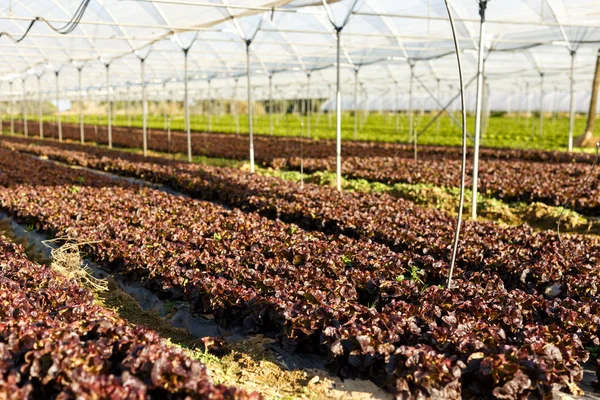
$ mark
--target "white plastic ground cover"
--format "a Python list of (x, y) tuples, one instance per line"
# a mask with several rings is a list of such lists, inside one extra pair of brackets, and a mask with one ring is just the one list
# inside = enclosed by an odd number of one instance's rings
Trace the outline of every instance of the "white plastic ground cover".
[[(252, 82), (255, 99), (280, 98), (329, 98), (335, 85), (336, 47), (335, 32), (322, 0), (91, 0), (80, 24), (70, 35), (59, 35), (42, 22), (37, 22), (25, 40), (15, 45), (6, 35), (0, 38), (0, 99), (7, 101), (10, 91), (18, 98), (38, 99), (38, 91), (46, 98), (55, 98), (57, 70), (61, 98), (77, 100), (79, 92), (77, 67), (82, 68), (82, 89), (87, 93), (106, 92), (106, 64), (110, 64), (110, 86), (115, 98), (141, 98), (140, 58), (145, 59), (145, 82), (148, 99), (183, 98), (183, 48), (191, 47), (188, 54), (191, 97), (246, 99), (246, 42), (257, 32), (250, 46)], [(544, 109), (568, 110), (571, 52), (576, 53), (574, 72), (577, 110), (585, 112), (600, 39), (600, 3), (596, 0), (489, 0), (487, 7), (486, 61), (485, 74), (493, 109), (538, 109), (542, 93)], [(342, 73), (344, 108), (353, 108), (355, 78), (359, 81), (358, 107), (373, 109), (407, 108), (411, 63), (416, 77), (443, 102), (451, 97), (457, 86), (457, 74), (451, 33), (443, 0), (341, 0), (328, 2), (332, 17), (338, 26), (352, 12), (342, 32)], [(35, 17), (41, 16), (55, 26), (65, 25), (82, 0), (7, 0), (0, 5), (0, 30), (18, 37)], [(467, 82), (475, 75), (479, 37), (479, 0), (452, 0), (451, 4), (457, 20)], [(419, 84), (414, 83), (416, 108), (437, 109), (438, 105)]]

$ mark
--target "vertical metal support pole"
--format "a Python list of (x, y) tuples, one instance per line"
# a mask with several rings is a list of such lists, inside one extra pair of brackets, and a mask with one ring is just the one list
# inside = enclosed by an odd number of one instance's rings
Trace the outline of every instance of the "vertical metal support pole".
[(131, 126), (131, 111), (130, 109), (132, 101), (133, 101), (132, 98), (130, 91), (130, 86), (128, 83), (127, 88), (127, 98), (125, 108), (126, 106), (127, 121), (129, 129)]
[(297, 99), (295, 103), (298, 104), (299, 102), (299, 117), (301, 120), (301, 124), (304, 124), (304, 121), (301, 119), (304, 118), (305, 112), (305, 102), (300, 98), (302, 97), (300, 91), (298, 91), (297, 94)]
[(393, 105), (394, 109), (393, 109), (395, 116), (395, 132), (398, 133), (399, 131), (399, 120), (398, 99), (398, 83), (396, 80), (394, 83), (394, 101)]
[(234, 86), (233, 101), (233, 111), (235, 124), (236, 134), (239, 135), (240, 131), (240, 124), (239, 117), (237, 100), (238, 86), (238, 78), (235, 78), (234, 82), (235, 82)]
[(79, 67), (78, 70), (78, 76), (79, 92), (78, 97), (79, 95), (79, 114), (80, 136), (80, 140), (81, 144), (85, 144), (84, 125), (83, 100), (82, 77), (82, 68), (84, 67)]
[[(521, 116), (522, 98), (521, 86), (517, 86), (517, 105), (516, 109), (517, 125), (520, 125)], [(489, 98), (490, 100), (489, 91), (489, 86), (486, 86), (488, 94), (488, 104), (490, 103)]]
[(272, 136), (274, 133), (273, 118), (273, 111), (272, 90), (272, 74), (269, 74), (269, 100), (268, 104), (269, 108), (269, 134)]
[(57, 120), (58, 132), (59, 142), (62, 142), (63, 138), (62, 137), (62, 127), (60, 110), (59, 101), (59, 74), (60, 70), (55, 72), (56, 82), (56, 100)]
[(168, 122), (167, 131), (168, 149), (168, 153), (171, 153), (171, 118), (169, 115)]
[(412, 86), (413, 86), (414, 73), (411, 67), (411, 122), (413, 138), (413, 145), (414, 161), (416, 165), (418, 162), (418, 135), (416, 127), (417, 123), (420, 119), (420, 116), (423, 114), (424, 102), (423, 103), (421, 111), (418, 118), (415, 118), (412, 102), (413, 90)]
[[(4, 120), (4, 114), (2, 113), (0, 113), (0, 135), (3, 135), (4, 133), (3, 128), (5, 127), (3, 126)], [(4, 112), (5, 110), (7, 114), (8, 112), (8, 101), (4, 102), (1, 103), (5, 103), (4, 105), (5, 107)], [(3, 82), (0, 82), (0, 92), (1, 90), (1, 83)]]
[(307, 135), (306, 135), (309, 139), (311, 136), (311, 128), (312, 110), (311, 89), (311, 73), (307, 74), (307, 100), (306, 98), (307, 105)]
[[(332, 112), (331, 107), (329, 107), (328, 114), (328, 123), (330, 130), (332, 127)], [(332, 94), (332, 92), (331, 85), (328, 85), (328, 94), (330, 99), (334, 97)]]
[[(0, 113), (0, 135), (3, 135), (4, 133), (3, 129), (4, 127), (4, 113)], [(8, 112), (8, 101), (4, 102), (1, 103), (5, 103), (4, 106), (5, 106), (4, 110), (7, 114)], [(0, 89), (1, 91), (1, 86), (2, 82), (0, 82)]]
[(526, 95), (526, 129), (529, 129), (530, 124), (531, 110), (530, 92), (529, 89), (529, 82), (526, 82), (525, 97)]
[(11, 106), (10, 115), (10, 131), (12, 137), (14, 134), (14, 100), (12, 88), (13, 86), (13, 81), (9, 82), (9, 93)]
[[(440, 101), (442, 100), (440, 98), (441, 94), (441, 87), (440, 89), (441, 83), (441, 79), (437, 78), (437, 81), (436, 96), (439, 102)], [(440, 130), (440, 126), (441, 118), (438, 118), (436, 124), (436, 131), (439, 136)]]
[(187, 150), (188, 162), (192, 163), (192, 155), (191, 132), (190, 116), (189, 105), (189, 97), (188, 86), (189, 82), (188, 69), (188, 54), (189, 48), (187, 49), (183, 49), (184, 55), (184, 120), (186, 133), (187, 143)]
[(246, 53), (247, 75), (248, 104), (248, 117), (249, 139), (250, 173), (254, 173), (254, 154), (253, 131), (253, 124), (252, 95), (251, 80), (250, 57), (250, 47), (251, 41), (247, 39), (246, 44)]
[(572, 153), (573, 147), (573, 136), (574, 132), (575, 112), (575, 103), (574, 82), (575, 84), (574, 77), (574, 67), (576, 52), (571, 50), (570, 82), (570, 109), (569, 128), (568, 147), (568, 151)]
[(484, 75), (483, 79), (482, 102), (482, 120), (481, 137), (485, 137), (488, 128), (490, 116), (490, 88), (488, 83), (488, 79)]
[(342, 120), (341, 87), (341, 75), (340, 71), (341, 67), (340, 65), (341, 57), (341, 35), (342, 27), (336, 27), (337, 50), (336, 67), (336, 182), (337, 190), (341, 192), (341, 140)]
[(147, 139), (147, 116), (148, 106), (146, 97), (145, 78), (145, 59), (140, 59), (141, 63), (141, 81), (142, 107), (142, 111), (143, 143), (143, 156), (146, 157), (147, 155), (147, 150), (148, 146)]
[(357, 141), (358, 129), (358, 83), (359, 81), (358, 76), (359, 70), (355, 69), (354, 95), (354, 141)]
[(208, 129), (207, 130), (208, 132), (212, 132), (212, 122), (213, 106), (212, 93), (212, 89), (211, 80), (208, 80), (208, 88), (207, 95), (206, 108)]
[(173, 90), (169, 91), (169, 97), (170, 101), (169, 104), (168, 121), (169, 127), (174, 113), (175, 107), (175, 97), (173, 91), (171, 91)]
[(483, 92), (484, 51), (485, 27), (485, 13), (487, 4), (487, 0), (479, 0), (480, 22), (479, 52), (478, 59), (477, 84), (476, 106), (475, 115), (475, 128), (473, 168), (472, 206), (472, 219), (477, 220), (477, 204), (478, 182), (479, 151), (481, 136), (482, 108)]
[(414, 81), (414, 66), (411, 62), (410, 67), (409, 92), (408, 111), (409, 136), (409, 143), (417, 140), (412, 136), (416, 133), (414, 129), (413, 114), (413, 103)]
[[(167, 101), (163, 101), (163, 130), (166, 131), (167, 129), (167, 106), (168, 102)], [(162, 94), (167, 93), (166, 88), (166, 82), (164, 82), (163, 85), (163, 89)]]
[(559, 89), (555, 84), (553, 94), (552, 108), (551, 110), (552, 128), (554, 128), (555, 127), (556, 119), (558, 112), (559, 103), (560, 97), (560, 93)]
[(41, 75), (37, 75), (38, 89), (38, 102), (39, 124), (39, 135), (40, 139), (44, 139), (43, 122), (43, 106), (41, 88)]
[(22, 81), (23, 93), (22, 102), (23, 122), (23, 129), (25, 137), (28, 137), (28, 127), (27, 112), (27, 108), (26, 85), (26, 81), (24, 78)]
[(541, 78), (540, 87), (540, 102), (539, 129), (539, 135), (541, 138), (543, 134), (544, 122), (544, 109), (543, 104), (545, 92), (544, 94), (544, 75), (541, 71), (540, 73), (540, 80)]
[(108, 143), (108, 149), (112, 149), (112, 117), (110, 89), (110, 64), (106, 64), (106, 81), (107, 115), (107, 121)]

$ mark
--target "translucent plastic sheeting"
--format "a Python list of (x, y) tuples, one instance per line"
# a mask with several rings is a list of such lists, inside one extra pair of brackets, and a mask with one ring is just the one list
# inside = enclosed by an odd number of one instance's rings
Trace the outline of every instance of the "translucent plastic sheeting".
[[(273, 85), (286, 90), (273, 90), (273, 97), (306, 97), (307, 75), (311, 75), (311, 98), (329, 97), (328, 88), (335, 83), (336, 44), (334, 30), (321, 0), (160, 0), (150, 1), (92, 0), (79, 26), (69, 35), (58, 35), (42, 22), (36, 23), (26, 39), (17, 45), (5, 37), (0, 38), (0, 96), (8, 96), (8, 81), (14, 81), (13, 93), (21, 95), (23, 78), (27, 92), (37, 93), (39, 75), (41, 91), (50, 93), (55, 89), (55, 72), (59, 71), (61, 96), (75, 99), (79, 90), (77, 68), (82, 66), (82, 85), (85, 90), (101, 90), (106, 81), (104, 64), (111, 63), (111, 83), (116, 94), (129, 90), (131, 96), (140, 97), (140, 59), (147, 56), (145, 78), (149, 98), (183, 95), (183, 48), (189, 48), (190, 91), (207, 91), (209, 81), (216, 93), (233, 93), (234, 81), (238, 77), (238, 98), (243, 99), (246, 82), (245, 41), (260, 27), (251, 46), (251, 69), (256, 99), (268, 98), (268, 76), (273, 75)], [(541, 73), (548, 91), (568, 92), (571, 51), (576, 51), (574, 74), (578, 99), (585, 97), (591, 83), (597, 50), (600, 45), (600, 2), (588, 0), (492, 0), (488, 2), (485, 75), (491, 91), (493, 108), (502, 107), (503, 91), (524, 95), (526, 85), (532, 97), (539, 90)], [(342, 34), (342, 74), (344, 105), (352, 103), (354, 77), (357, 69), (360, 82), (370, 92), (390, 103), (391, 90), (396, 84), (400, 93), (407, 92), (410, 73), (409, 62), (415, 65), (414, 72), (431, 91), (436, 92), (437, 85), (456, 88), (457, 75), (450, 29), (442, 0), (358, 0)], [(80, 4), (79, 0), (13, 0), (0, 6), (0, 30), (17, 36), (25, 30), (33, 17), (42, 16), (56, 26), (64, 25)], [(457, 20), (467, 82), (476, 72), (479, 23), (478, 2), (474, 0), (453, 0), (451, 4)], [(329, 5), (334, 22), (340, 25), (355, 1), (341, 0)], [(532, 100), (532, 109), (538, 107), (539, 101)], [(577, 100), (579, 112), (586, 108)]]

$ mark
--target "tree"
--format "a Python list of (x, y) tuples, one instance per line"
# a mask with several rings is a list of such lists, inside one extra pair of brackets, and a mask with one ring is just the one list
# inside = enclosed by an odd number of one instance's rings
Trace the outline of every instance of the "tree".
[(600, 85), (600, 50), (599, 48), (597, 59), (590, 103), (586, 128), (585, 133), (575, 139), (575, 145), (583, 147), (594, 147), (599, 140), (593, 136), (596, 118), (598, 90)]

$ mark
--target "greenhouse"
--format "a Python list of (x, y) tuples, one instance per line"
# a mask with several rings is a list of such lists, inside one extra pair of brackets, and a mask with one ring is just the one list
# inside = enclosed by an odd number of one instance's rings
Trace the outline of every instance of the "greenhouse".
[(600, 373), (600, 134), (594, 132), (600, 82), (600, 2), (589, 0), (6, 0), (0, 7), (0, 293), (0, 398), (412, 399), (453, 399), (598, 398)]

